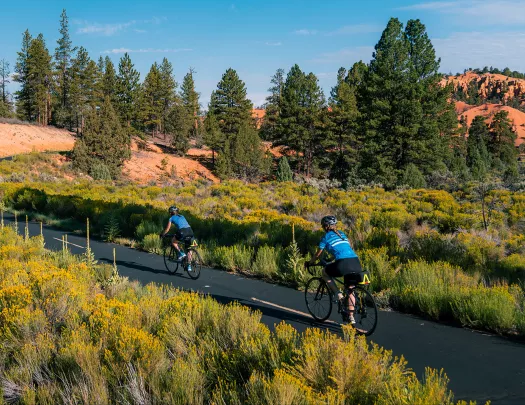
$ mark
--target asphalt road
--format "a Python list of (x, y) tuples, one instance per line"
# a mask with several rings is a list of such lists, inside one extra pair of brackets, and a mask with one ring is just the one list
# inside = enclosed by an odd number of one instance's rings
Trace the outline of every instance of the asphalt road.
[[(505, 338), (440, 324), (405, 314), (381, 311), (376, 332), (368, 339), (392, 351), (397, 356), (403, 355), (412, 369), (421, 377), (426, 367), (444, 369), (450, 379), (449, 387), (453, 390), (456, 399), (477, 400), (478, 404), (490, 400), (493, 405), (525, 405), (525, 345)], [(91, 246), (97, 260), (113, 263), (113, 248), (115, 248), (119, 273), (144, 284), (151, 282), (168, 284), (209, 294), (222, 303), (236, 301), (262, 312), (262, 321), (271, 327), (283, 320), (291, 324), (300, 331), (308, 327), (324, 327), (340, 334), (340, 328), (335, 324), (319, 325), (308, 315), (302, 292), (214, 269), (203, 269), (198, 280), (191, 280), (186, 273), (172, 275), (166, 272), (162, 257), (120, 246), (92, 240)], [(44, 235), (47, 248), (60, 249), (62, 245), (62, 231), (44, 225)], [(72, 253), (82, 253), (86, 243), (86, 239), (69, 233), (68, 239)], [(40, 233), (40, 224), (29, 223), (30, 236)], [(339, 321), (335, 309), (331, 320)], [(6, 223), (12, 222), (13, 217), (6, 215)], [(25, 223), (18, 223), (22, 235)]]

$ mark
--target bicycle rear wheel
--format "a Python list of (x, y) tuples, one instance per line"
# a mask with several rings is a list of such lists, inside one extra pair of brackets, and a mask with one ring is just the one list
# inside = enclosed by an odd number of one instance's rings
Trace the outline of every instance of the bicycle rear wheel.
[(197, 250), (196, 250), (192, 248), (188, 250), (188, 255), (190, 251), (191, 253), (191, 271), (189, 271), (187, 266), (187, 264), (185, 268), (187, 273), (188, 273), (189, 277), (195, 280), (199, 278), (201, 273), (201, 270), (203, 263), (202, 259), (200, 255)]
[(354, 317), (356, 322), (354, 326), (357, 332), (366, 336), (370, 336), (376, 329), (378, 318), (378, 311), (376, 303), (371, 293), (366, 289), (360, 286), (356, 286), (352, 292), (355, 298), (355, 306)]
[(306, 305), (310, 314), (311, 314), (313, 318), (321, 322), (326, 320), (330, 316), (332, 309), (332, 295), (326, 282), (322, 278), (314, 277), (308, 281), (305, 290), (305, 297)]
[(163, 257), (165, 266), (168, 272), (173, 274), (177, 272), (179, 264), (176, 250), (170, 245), (164, 248)]

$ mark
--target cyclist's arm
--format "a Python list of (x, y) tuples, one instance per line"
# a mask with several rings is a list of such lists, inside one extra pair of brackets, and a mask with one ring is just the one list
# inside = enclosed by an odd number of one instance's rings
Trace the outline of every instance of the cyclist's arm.
[(318, 248), (317, 252), (315, 254), (310, 261), (309, 264), (312, 265), (316, 263), (321, 255), (323, 253), (324, 249)]
[(162, 233), (161, 234), (162, 237), (164, 237), (169, 231), (171, 227), (171, 221), (169, 221), (166, 227)]

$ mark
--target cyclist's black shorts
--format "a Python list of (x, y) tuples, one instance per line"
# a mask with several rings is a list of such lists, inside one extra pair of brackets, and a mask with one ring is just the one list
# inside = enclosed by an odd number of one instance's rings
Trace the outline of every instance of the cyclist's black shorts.
[(351, 258), (341, 259), (327, 265), (325, 270), (327, 274), (332, 277), (344, 277), (344, 281), (345, 285), (354, 285), (359, 283), (363, 281), (363, 276), (364, 274), (359, 260), (356, 256), (355, 258)]
[(175, 234), (175, 238), (179, 241), (185, 241), (190, 239), (193, 238), (194, 235), (192, 230), (189, 226), (189, 228), (183, 228), (178, 230)]

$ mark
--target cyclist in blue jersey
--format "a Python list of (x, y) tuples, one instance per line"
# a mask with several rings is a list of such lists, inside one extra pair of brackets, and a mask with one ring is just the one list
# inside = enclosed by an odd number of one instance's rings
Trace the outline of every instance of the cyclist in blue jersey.
[[(359, 260), (352, 248), (347, 237), (343, 232), (336, 229), (337, 220), (335, 216), (326, 216), (321, 219), (321, 224), (325, 234), (319, 243), (319, 247), (316, 253), (308, 265), (314, 264), (325, 250), (336, 259), (326, 266), (323, 271), (323, 278), (327, 283), (332, 292), (337, 295), (339, 300), (343, 299), (343, 294), (339, 290), (333, 278), (344, 277), (344, 282), (346, 286), (352, 286), (363, 281), (363, 271)], [(348, 300), (344, 304), (347, 310), (346, 320), (352, 324), (356, 323), (353, 315), (355, 300), (353, 294), (349, 294)]]
[[(171, 206), (168, 211), (170, 216), (168, 223), (164, 231), (160, 235), (161, 239), (169, 232), (172, 225), (176, 226), (176, 232), (172, 240), (172, 245), (178, 253), (179, 260), (183, 259), (186, 255), (179, 246), (179, 242), (181, 242), (194, 236), (193, 231), (189, 224), (184, 216), (179, 213), (179, 209), (175, 206)], [(188, 253), (188, 271), (192, 271), (191, 266), (191, 250)]]

